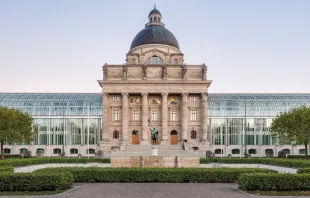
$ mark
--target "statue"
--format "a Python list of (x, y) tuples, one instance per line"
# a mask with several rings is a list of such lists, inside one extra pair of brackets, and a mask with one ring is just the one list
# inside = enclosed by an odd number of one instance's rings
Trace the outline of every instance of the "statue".
[(143, 78), (146, 77), (146, 73), (147, 65), (143, 65), (142, 68), (142, 72), (143, 72), (142, 76)]
[(103, 79), (106, 79), (108, 75), (107, 64), (106, 62), (102, 67), (103, 73)]
[(206, 80), (207, 67), (203, 62), (202, 67), (202, 71), (201, 76), (202, 74), (202, 80)]
[(167, 67), (164, 65), (162, 65), (162, 77), (165, 78), (167, 77)]
[(152, 144), (156, 144), (156, 142), (158, 138), (158, 130), (155, 129), (157, 128), (154, 128), (152, 129), (151, 130)]
[(123, 79), (127, 79), (127, 71), (128, 67), (125, 63), (125, 65), (123, 65)]
[(187, 65), (183, 64), (182, 67), (182, 79), (186, 79), (187, 73)]

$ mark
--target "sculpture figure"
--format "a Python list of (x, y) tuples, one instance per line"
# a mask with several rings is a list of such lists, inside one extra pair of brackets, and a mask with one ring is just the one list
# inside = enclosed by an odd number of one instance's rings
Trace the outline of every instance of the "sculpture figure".
[(207, 67), (203, 62), (202, 67), (202, 71), (201, 76), (202, 74), (202, 80), (206, 80)]
[(167, 67), (164, 65), (162, 65), (162, 77), (165, 78), (167, 77)]
[(127, 73), (128, 67), (125, 63), (125, 65), (123, 65), (123, 79), (127, 79)]
[(152, 130), (151, 128), (151, 132), (152, 144), (156, 144), (156, 142), (158, 138), (158, 130), (155, 129), (157, 128), (153, 128)]
[(142, 68), (142, 77), (146, 77), (146, 73), (147, 65), (143, 65)]
[(182, 79), (186, 79), (187, 73), (187, 65), (183, 64), (182, 67)]
[(106, 79), (108, 75), (107, 64), (106, 62), (102, 67), (103, 73), (103, 79)]

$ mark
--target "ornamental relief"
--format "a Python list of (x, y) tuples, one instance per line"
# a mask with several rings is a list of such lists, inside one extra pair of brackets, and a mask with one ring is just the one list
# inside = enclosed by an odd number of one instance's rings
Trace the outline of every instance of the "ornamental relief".
[(140, 105), (141, 103), (141, 98), (139, 97), (130, 97), (129, 102), (130, 100), (130, 105)]
[(180, 104), (180, 100), (176, 97), (172, 96), (168, 98), (168, 105), (179, 105)]
[(156, 97), (153, 97), (149, 99), (149, 105), (152, 106), (157, 106), (161, 105), (161, 99), (160, 99)]

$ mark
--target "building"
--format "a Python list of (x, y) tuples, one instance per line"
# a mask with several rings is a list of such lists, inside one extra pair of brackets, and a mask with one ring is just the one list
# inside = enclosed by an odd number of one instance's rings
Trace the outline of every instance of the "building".
[(77, 93), (73, 94), (49, 93), (0, 93), (0, 106), (6, 106), (19, 109), (33, 116), (34, 122), (39, 128), (38, 138), (33, 142), (21, 145), (5, 145), (5, 153), (15, 154), (30, 150), (34, 153), (39, 150), (44, 151), (44, 156), (57, 156), (63, 151), (70, 156), (93, 156), (99, 149), (107, 153), (126, 150), (136, 144), (141, 145), (149, 145), (151, 141), (150, 129), (156, 128), (159, 133), (158, 145), (165, 145), (180, 146), (185, 150), (195, 150), (205, 157), (206, 151), (211, 151), (217, 156), (230, 156), (241, 157), (246, 149), (252, 156), (265, 156), (266, 151), (277, 153), (280, 149), (292, 154), (300, 154), (304, 152), (303, 146), (293, 145), (278, 145), (276, 140), (271, 137), (269, 131), (272, 120), (277, 114), (302, 105), (310, 106), (310, 94), (209, 94), (208, 89), (212, 82), (207, 77), (207, 68), (206, 64), (196, 65), (185, 64), (183, 59), (184, 55), (181, 51), (177, 40), (162, 22), (162, 15), (155, 7), (150, 13), (144, 29), (139, 32), (133, 40), (129, 51), (126, 55), (126, 64), (119, 65), (107, 64), (103, 65), (103, 79), (97, 81), (102, 89), (102, 93)]

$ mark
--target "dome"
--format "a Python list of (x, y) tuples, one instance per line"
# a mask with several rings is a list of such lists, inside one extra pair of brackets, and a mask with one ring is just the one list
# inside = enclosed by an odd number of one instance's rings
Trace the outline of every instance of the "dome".
[(162, 44), (172, 46), (179, 49), (179, 45), (177, 40), (175, 36), (167, 29), (164, 27), (157, 25), (152, 25), (145, 28), (138, 33), (132, 41), (130, 49), (134, 49), (133, 48), (141, 45), (150, 44)]
[(157, 14), (161, 15), (160, 11), (156, 9), (156, 6), (149, 14), (149, 16), (153, 14)]

